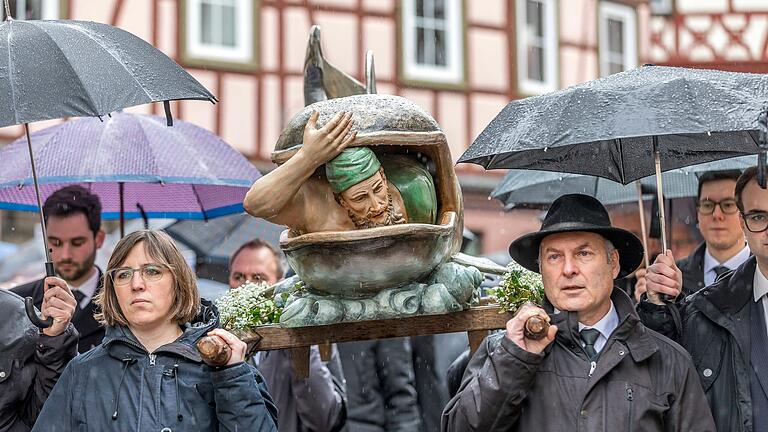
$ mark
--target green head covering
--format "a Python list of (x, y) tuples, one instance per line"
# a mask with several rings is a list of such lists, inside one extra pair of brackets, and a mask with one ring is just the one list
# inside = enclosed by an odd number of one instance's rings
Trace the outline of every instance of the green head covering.
[(352, 186), (369, 178), (375, 174), (381, 167), (380, 163), (373, 151), (366, 147), (352, 147), (344, 150), (335, 158), (325, 165), (326, 175), (334, 193), (340, 193), (348, 189)]

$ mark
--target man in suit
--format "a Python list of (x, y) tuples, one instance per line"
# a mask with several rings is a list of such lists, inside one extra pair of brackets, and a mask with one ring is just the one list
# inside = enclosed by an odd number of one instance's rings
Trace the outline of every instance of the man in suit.
[[(735, 198), (736, 183), (741, 173), (739, 170), (708, 171), (699, 177), (697, 199), (696, 203), (698, 228), (704, 240), (690, 255), (677, 261), (676, 265), (682, 271), (683, 281), (681, 299), (713, 283), (721, 275), (735, 269), (749, 258), (751, 252), (745, 242)], [(646, 291), (645, 270), (638, 270), (638, 282), (636, 286), (636, 299), (640, 301), (640, 295)]]
[[(53, 193), (44, 203), (43, 210), (46, 223), (48, 240), (51, 250), (51, 255), (57, 275), (67, 282), (77, 301), (77, 305), (72, 322), (80, 335), (78, 351), (82, 353), (101, 343), (105, 330), (93, 317), (95, 306), (92, 300), (102, 285), (102, 271), (94, 265), (97, 250), (103, 245), (105, 234), (101, 227), (101, 204), (98, 197), (80, 186), (68, 186)], [(16, 287), (12, 291), (23, 297), (32, 297), (37, 308), (41, 308), (44, 292), (43, 278), (30, 283)]]
[[(768, 313), (768, 190), (762, 189), (757, 183), (758, 167), (751, 167), (744, 171), (734, 187), (741, 227), (753, 256), (749, 258), (734, 271), (726, 274), (714, 283), (689, 296), (673, 307), (664, 306), (658, 294), (665, 294), (674, 298), (680, 294), (683, 279), (669, 256), (663, 255), (647, 270), (647, 300), (638, 304), (638, 312), (645, 325), (678, 340), (690, 352), (712, 411), (718, 431), (739, 431), (768, 432), (768, 424), (765, 420), (768, 415), (768, 335), (766, 328)], [(674, 311), (679, 312), (679, 319), (674, 319)]]
[[(338, 432), (344, 426), (347, 417), (346, 392), (343, 373), (335, 344), (332, 349), (332, 355), (329, 361), (322, 361), (318, 346), (312, 346), (310, 351), (309, 376), (305, 378), (294, 376), (289, 349), (259, 352), (248, 361), (259, 369), (279, 411), (278, 423), (282, 432)], [(231, 257), (229, 283), (231, 289), (237, 289), (244, 284), (264, 282), (272, 286), (284, 278), (284, 271), (279, 252), (270, 244), (260, 239), (255, 239), (242, 245)]]

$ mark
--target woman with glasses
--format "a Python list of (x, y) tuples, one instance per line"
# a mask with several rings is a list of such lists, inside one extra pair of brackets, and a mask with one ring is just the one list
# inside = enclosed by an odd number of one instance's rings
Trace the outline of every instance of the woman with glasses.
[[(198, 296), (194, 274), (169, 236), (161, 231), (144, 230), (129, 234), (118, 242), (108, 264), (102, 291), (97, 295), (96, 302), (101, 310), (97, 317), (107, 328), (103, 343), (70, 362), (50, 395), (33, 430), (50, 432), (63, 431), (276, 431), (276, 409), (259, 373), (244, 362), (246, 345), (230, 333), (219, 328), (218, 312), (213, 305)], [(207, 334), (220, 336), (229, 346), (232, 355), (225, 366), (213, 369), (203, 362), (195, 346), (196, 342)]]

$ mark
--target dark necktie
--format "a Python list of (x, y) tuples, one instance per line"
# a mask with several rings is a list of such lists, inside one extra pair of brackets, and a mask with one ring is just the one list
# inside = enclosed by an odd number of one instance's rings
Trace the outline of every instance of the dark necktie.
[(716, 274), (716, 276), (715, 280), (719, 279), (720, 276), (725, 273), (731, 270), (725, 266), (719, 265), (715, 267), (714, 266), (713, 270)]
[(598, 355), (594, 345), (601, 333), (597, 330), (592, 328), (588, 328), (580, 331), (580, 336), (585, 345), (584, 346), (585, 351), (589, 357), (589, 361), (595, 361)]
[(85, 294), (79, 290), (74, 290), (73, 293), (77, 303), (77, 308), (80, 309), (80, 305), (81, 301), (85, 298)]

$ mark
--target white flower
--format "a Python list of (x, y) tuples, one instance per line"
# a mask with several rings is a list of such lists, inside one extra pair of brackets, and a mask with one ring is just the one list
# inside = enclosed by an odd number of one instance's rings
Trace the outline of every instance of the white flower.
[(263, 282), (258, 284), (250, 283), (241, 286), (235, 289), (230, 290), (215, 301), (220, 313), (220, 320), (223, 327), (229, 330), (246, 330), (255, 326), (277, 322), (281, 313), (281, 309), (277, 307), (271, 296), (270, 286)]

